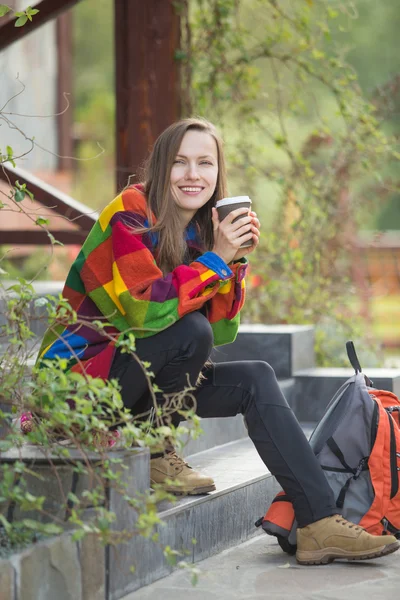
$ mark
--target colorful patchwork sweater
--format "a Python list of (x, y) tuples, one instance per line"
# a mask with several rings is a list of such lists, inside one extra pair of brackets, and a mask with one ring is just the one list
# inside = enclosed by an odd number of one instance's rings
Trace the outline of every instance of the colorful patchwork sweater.
[[(191, 223), (186, 230), (186, 240), (189, 254), (197, 256), (190, 264), (183, 264), (164, 276), (156, 261), (158, 236), (153, 232), (135, 233), (134, 227), (148, 226), (146, 199), (139, 185), (127, 188), (104, 209), (90, 232), (70, 270), (62, 294), (77, 314), (80, 322), (76, 324), (59, 323), (48, 329), (44, 337), (38, 359), (67, 358), (69, 369), (107, 379), (114, 355), (116, 340), (131, 330), (138, 339), (151, 336), (168, 327), (188, 313), (201, 309), (210, 321), (214, 335), (214, 346), (229, 343), (235, 340), (239, 324), (239, 312), (244, 302), (245, 294), (244, 278), (247, 267), (246, 259), (229, 266), (216, 254), (209, 251), (203, 253), (195, 225)], [(94, 319), (109, 323), (104, 329), (108, 336), (90, 325)]]

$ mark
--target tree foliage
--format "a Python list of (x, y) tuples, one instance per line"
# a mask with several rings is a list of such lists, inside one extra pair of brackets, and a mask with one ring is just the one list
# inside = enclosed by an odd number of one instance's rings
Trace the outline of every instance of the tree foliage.
[[(352, 280), (358, 261), (356, 237), (358, 230), (383, 199), (399, 191), (399, 181), (388, 176), (400, 158), (392, 132), (384, 129), (398, 88), (390, 81), (371, 92), (368, 99), (360, 86), (357, 75), (340, 44), (340, 33), (349, 10), (348, 3), (304, 0), (294, 3), (283, 0), (200, 0), (178, 3), (183, 23), (181, 46), (176, 57), (182, 64), (185, 114), (200, 114), (218, 123), (223, 129), (228, 145), (231, 174), (236, 190), (252, 193), (265, 230), (261, 245), (251, 260), (256, 286), (251, 287), (244, 313), (248, 321), (313, 323), (318, 326), (319, 362), (341, 363), (340, 348), (345, 337), (360, 335), (363, 324), (359, 319)], [(339, 331), (338, 342), (329, 347)]]

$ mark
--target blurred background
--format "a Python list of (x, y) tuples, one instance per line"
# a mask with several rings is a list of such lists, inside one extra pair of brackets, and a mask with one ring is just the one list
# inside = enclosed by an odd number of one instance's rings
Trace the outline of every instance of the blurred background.
[[(179, 0), (173, 4), (180, 21), (180, 36), (173, 50), (180, 74), (178, 97), (180, 116), (201, 115), (213, 121), (223, 133), (227, 151), (230, 194), (250, 194), (262, 224), (263, 238), (257, 253), (252, 256), (244, 321), (267, 323), (315, 323), (318, 364), (332, 366), (345, 364), (344, 341), (351, 338), (358, 340), (365, 365), (400, 365), (400, 219), (399, 160), (400, 54), (398, 50), (398, 3), (394, 0), (342, 0)], [(0, 55), (0, 96), (1, 106), (25, 86), (25, 90), (7, 105), (20, 129), (35, 140), (34, 149), (20, 131), (7, 129), (7, 143), (19, 154), (27, 153), (18, 164), (94, 210), (101, 210), (116, 194), (116, 137), (115, 46), (118, 33), (114, 25), (114, 2), (107, 0), (82, 0), (58, 18), (11, 46)], [(34, 277), (40, 265), (50, 258), (45, 246), (14, 248), (3, 244), (2, 249), (8, 253), (1, 266), (6, 277)], [(80, 245), (68, 245), (53, 251), (51, 262), (39, 278), (63, 281)], [(1, 218), (0, 230), (17, 227), (18, 213)], [(149, 149), (138, 134), (139, 153), (144, 159)], [(157, 29), (157, 11), (149, 16), (149, 27)], [(135, 144), (136, 130), (130, 130), (131, 143)], [(139, 165), (132, 165), (132, 175)]]

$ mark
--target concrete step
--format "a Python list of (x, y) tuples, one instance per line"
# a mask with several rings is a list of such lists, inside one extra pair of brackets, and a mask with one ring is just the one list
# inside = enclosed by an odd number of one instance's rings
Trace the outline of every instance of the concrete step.
[[(257, 535), (258, 531), (254, 525), (255, 520), (264, 513), (279, 488), (276, 481), (267, 470), (249, 438), (234, 442), (188, 457), (188, 461), (193, 468), (209, 473), (215, 479), (217, 490), (207, 495), (182, 497), (175, 504), (161, 503), (159, 507), (159, 516), (165, 523), (158, 528), (160, 544), (185, 553), (181, 558), (190, 562), (197, 562)], [(158, 544), (136, 536), (115, 551), (111, 547), (109, 558), (109, 584), (110, 600), (116, 600), (125, 595), (168, 575), (173, 569), (166, 561)], [(120, 519), (126, 519), (123, 508), (119, 508)], [(131, 574), (128, 569), (135, 564), (135, 574)], [(194, 538), (197, 544), (191, 543)]]
[(193, 586), (190, 576), (185, 570), (176, 571), (167, 577), (123, 598), (123, 600), (261, 600), (384, 600), (397, 596), (399, 587), (399, 552), (371, 561), (349, 563), (345, 561), (336, 561), (330, 565), (316, 567), (300, 566), (296, 561), (295, 556), (290, 556), (282, 551), (274, 537), (261, 534), (255, 538), (207, 559), (197, 565), (200, 572), (197, 585)]
[(284, 379), (291, 378), (295, 372), (315, 367), (314, 342), (314, 327), (310, 325), (274, 325), (244, 324), (240, 326), (236, 340), (231, 344), (215, 348), (212, 354), (212, 359), (217, 362), (244, 360), (263, 360), (269, 363), (274, 369), (278, 379)]
[[(292, 395), (292, 407), (299, 421), (318, 421), (322, 417), (327, 406), (333, 396), (343, 383), (354, 374), (354, 370), (350, 368), (315, 368), (311, 369), (301, 370), (295, 373), (295, 386)], [(377, 368), (379, 369), (367, 369), (365, 372), (372, 381), (375, 388), (388, 390), (400, 396), (400, 369)]]

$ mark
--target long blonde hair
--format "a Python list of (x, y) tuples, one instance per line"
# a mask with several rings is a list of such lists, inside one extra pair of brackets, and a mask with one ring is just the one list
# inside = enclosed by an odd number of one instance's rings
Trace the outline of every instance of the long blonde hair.
[[(193, 219), (204, 250), (212, 250), (214, 241), (212, 218), (212, 208), (218, 200), (227, 196), (227, 179), (222, 140), (213, 124), (204, 119), (196, 118), (187, 118), (174, 123), (165, 130), (157, 139), (143, 169), (144, 192), (147, 197), (150, 225), (145, 231), (158, 232), (157, 261), (164, 274), (172, 270), (183, 262), (187, 248), (184, 238), (180, 217), (179, 208), (172, 195), (170, 185), (171, 170), (183, 138), (187, 131), (194, 130), (210, 134), (216, 142), (218, 154), (218, 176), (215, 190), (209, 201), (197, 211)], [(156, 216), (157, 222), (151, 223), (151, 211)]]

